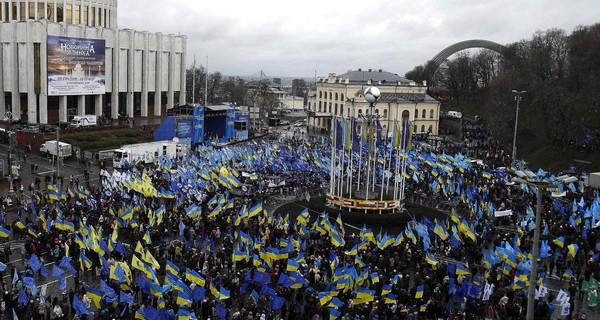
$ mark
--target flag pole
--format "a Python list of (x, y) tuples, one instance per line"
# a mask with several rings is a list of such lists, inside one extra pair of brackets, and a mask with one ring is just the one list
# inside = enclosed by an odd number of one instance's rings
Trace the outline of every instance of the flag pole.
[(330, 166), (330, 193), (333, 197), (334, 193), (335, 179), (335, 158), (336, 142), (337, 125), (335, 115), (332, 120), (333, 120), (334, 127), (332, 131), (332, 150)]

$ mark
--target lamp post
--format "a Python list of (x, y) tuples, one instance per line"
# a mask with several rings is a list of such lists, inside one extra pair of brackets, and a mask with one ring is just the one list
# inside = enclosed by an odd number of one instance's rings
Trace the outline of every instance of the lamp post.
[(550, 188), (554, 188), (553, 184), (545, 182), (533, 182), (516, 177), (511, 180), (516, 183), (522, 183), (537, 188), (537, 201), (535, 219), (534, 237), (532, 247), (533, 245), (532, 254), (532, 264), (529, 281), (527, 304), (526, 320), (534, 320), (535, 296), (537, 277), (537, 262), (539, 254), (540, 231), (543, 189)]
[(512, 156), (512, 160), (514, 164), (516, 161), (516, 153), (517, 149), (516, 145), (517, 135), (518, 119), (520, 102), (522, 98), (522, 94), (526, 93), (526, 91), (522, 91), (512, 90), (512, 92), (516, 94), (515, 99), (517, 101), (516, 108), (515, 126), (514, 131), (513, 145)]
[(8, 149), (8, 160), (9, 182), (9, 186), (8, 195), (11, 196), (14, 194), (13, 185), (12, 164), (13, 155), (12, 154), (13, 150), (12, 149), (12, 133), (11, 129), (12, 117), (12, 112), (10, 111), (6, 111), (4, 115), (8, 120), (8, 140), (9, 144)]
[[(374, 111), (376, 102), (377, 102), (381, 95), (380, 90), (376, 87), (372, 86), (364, 89), (364, 98), (369, 104), (369, 114), (365, 117), (367, 121), (369, 140), (371, 140), (371, 145), (373, 148), (373, 165), (376, 166), (376, 160), (377, 158), (375, 154), (376, 150), (375, 144), (376, 136), (376, 123), (375, 125), (376, 117)], [(371, 155), (369, 151), (367, 159), (368, 164), (367, 169), (367, 175), (365, 187), (366, 193), (365, 200), (369, 201), (369, 197), (371, 162)], [(373, 180), (373, 186), (375, 179), (375, 171), (372, 178)]]

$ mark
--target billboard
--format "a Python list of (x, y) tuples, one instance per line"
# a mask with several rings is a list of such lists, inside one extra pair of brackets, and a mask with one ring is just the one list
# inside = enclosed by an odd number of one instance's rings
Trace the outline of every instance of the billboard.
[(48, 96), (75, 95), (96, 95), (105, 93), (105, 41), (98, 39), (92, 39), (52, 36), (48, 36), (47, 40), (48, 84)]
[(181, 139), (182, 138), (191, 138), (192, 136), (192, 121), (191, 119), (189, 120), (179, 120), (177, 124), (177, 137)]
[(204, 120), (205, 111), (204, 107), (195, 106), (194, 108), (193, 129), (193, 137), (192, 142), (193, 144), (202, 143), (204, 142)]

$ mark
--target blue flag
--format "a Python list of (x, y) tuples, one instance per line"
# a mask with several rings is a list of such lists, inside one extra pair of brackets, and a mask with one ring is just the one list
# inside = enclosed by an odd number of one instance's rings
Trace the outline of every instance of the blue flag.
[(275, 296), (271, 296), (271, 299), (269, 305), (270, 308), (276, 311), (280, 310), (281, 308), (285, 303), (285, 298), (274, 295)]
[(185, 230), (185, 225), (182, 220), (180, 220), (179, 227), (179, 236), (183, 236), (184, 228)]
[(34, 272), (36, 272), (41, 268), (42, 264), (37, 255), (33, 254), (32, 254), (28, 261), (29, 265)]
[(25, 306), (29, 303), (29, 298), (25, 291), (21, 289), (19, 295), (18, 300), (20, 304), (20, 305)]
[(94, 315), (94, 312), (87, 310), (85, 303), (81, 302), (77, 297), (78, 296), (74, 296), (73, 301), (73, 308), (75, 311), (77, 316), (78, 315)]
[(218, 304), (215, 306), (217, 317), (220, 319), (226, 319), (227, 311), (227, 309), (220, 304)]

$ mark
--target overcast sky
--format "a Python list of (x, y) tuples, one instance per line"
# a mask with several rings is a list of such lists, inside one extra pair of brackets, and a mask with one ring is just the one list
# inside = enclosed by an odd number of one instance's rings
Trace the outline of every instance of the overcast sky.
[(402, 75), (417, 65), (423, 64), (449, 45), (468, 39), (483, 39), (506, 44), (529, 38), (535, 31), (559, 28), (571, 33), (576, 26), (600, 22), (598, 0), (518, 0), (454, 0), (416, 1), (394, 0), (379, 1), (331, 0), (278, 1), (268, 0), (251, 1), (245, 0), (120, 0), (118, 4), (118, 28), (187, 35), (187, 62), (191, 67), (195, 54), (198, 65), (205, 65), (207, 55), (209, 72), (219, 71), (227, 75), (257, 76), (261, 69), (270, 77), (279, 76), (314, 77), (315, 71), (319, 77), (332, 73), (341, 74), (351, 69), (364, 68), (382, 69)]

